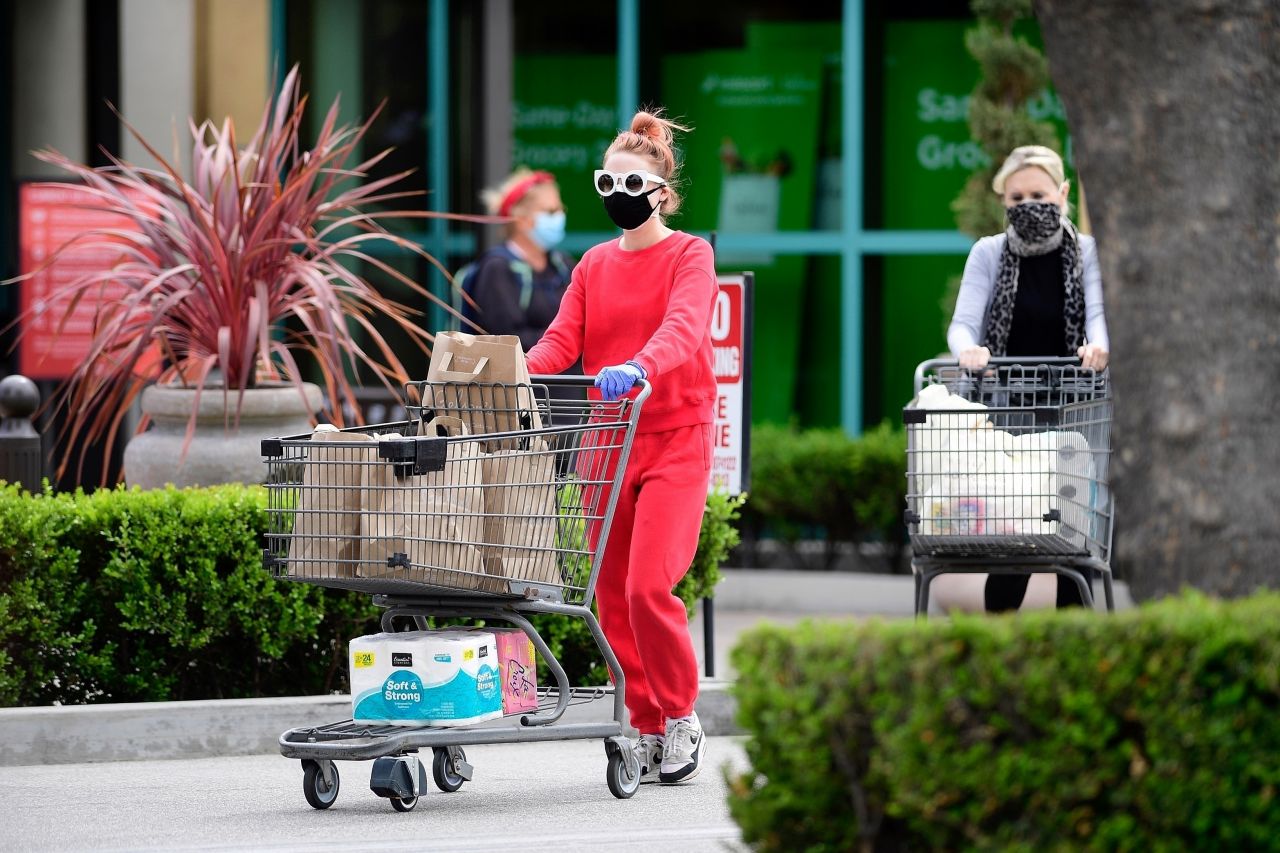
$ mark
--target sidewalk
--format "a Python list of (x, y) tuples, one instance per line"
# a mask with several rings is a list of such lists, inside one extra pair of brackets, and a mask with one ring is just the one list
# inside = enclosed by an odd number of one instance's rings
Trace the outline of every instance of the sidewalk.
[[(741, 634), (763, 623), (791, 625), (805, 619), (883, 618), (912, 618), (913, 583), (910, 577), (836, 572), (801, 572), (790, 570), (729, 569), (725, 571), (713, 604), (714, 646), (714, 678), (730, 681), (737, 676), (728, 658)], [(690, 628), (702, 673), (707, 673), (704, 628), (704, 607), (700, 602)]]
[[(714, 605), (714, 677), (731, 682), (736, 676), (728, 658), (741, 634), (762, 623), (790, 625), (806, 619), (913, 618), (914, 579), (906, 575), (886, 575), (845, 572), (804, 572), (788, 570), (729, 569), (718, 588)], [(704, 613), (701, 602), (690, 626), (701, 670), (705, 674)], [(1117, 609), (1124, 609), (1134, 606), (1126, 584), (1116, 581), (1115, 588)], [(943, 616), (934, 602), (930, 609), (931, 618)]]

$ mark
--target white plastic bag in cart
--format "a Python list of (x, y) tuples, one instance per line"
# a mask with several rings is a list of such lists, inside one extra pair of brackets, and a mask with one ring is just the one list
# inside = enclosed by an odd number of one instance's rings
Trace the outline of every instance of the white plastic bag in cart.
[(995, 536), (1053, 533), (1052, 525), (1042, 520), (1049, 507), (1048, 476), (1028, 471), (999, 472), (937, 478), (923, 499), (921, 533), (925, 535)]
[(482, 549), (488, 573), (536, 583), (562, 584), (555, 551), (557, 528), (557, 498), (555, 474), (555, 455), (544, 440), (533, 438), (526, 449), (497, 451), (483, 456), (484, 503), (486, 518), (486, 544)]
[(1050, 508), (1058, 510), (1062, 520), (1053, 531), (1077, 546), (1084, 547), (1087, 533), (1093, 531), (1096, 508), (1096, 471), (1091, 449), (1085, 436), (1076, 431), (1046, 431), (1015, 436), (1010, 443), (1010, 455), (1013, 462), (1025, 469), (1042, 471), (1049, 474), (1048, 491)]
[[(923, 497), (921, 532), (927, 535), (1004, 535), (1055, 534), (1082, 548), (1095, 509), (1094, 464), (1087, 440), (1078, 432), (1048, 431), (1006, 437), (1007, 452), (995, 453), (985, 470), (932, 478), (930, 487)], [(1052, 509), (1060, 512), (1061, 522), (1046, 522), (1043, 517)]]
[(354, 576), (360, 555), (361, 491), (362, 472), (371, 449), (355, 447), (327, 446), (334, 442), (349, 444), (374, 441), (373, 437), (362, 433), (345, 433), (328, 424), (320, 424), (313, 432), (303, 466), (288, 556), (288, 572), (294, 576), (320, 578), (348, 578)]
[[(450, 589), (498, 591), (499, 587), (486, 573), (480, 548), (484, 541), (485, 525), (481, 453), (477, 441), (449, 441), (443, 471), (419, 475), (398, 473), (396, 464), (382, 459), (367, 466), (363, 484), (364, 510), (361, 514), (361, 577), (406, 580)], [(469, 436), (466, 426), (459, 418), (438, 417), (425, 426), (426, 435)], [(379, 441), (403, 440), (401, 435), (378, 435)]]

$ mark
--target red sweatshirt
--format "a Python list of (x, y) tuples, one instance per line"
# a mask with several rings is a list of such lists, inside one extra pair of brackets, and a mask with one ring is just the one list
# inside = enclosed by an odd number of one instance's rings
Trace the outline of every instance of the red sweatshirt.
[(585, 373), (592, 376), (605, 367), (634, 361), (643, 367), (654, 390), (642, 409), (638, 432), (656, 432), (713, 421), (713, 406), (717, 388), (713, 372), (710, 319), (718, 288), (710, 245), (704, 240), (677, 230), (655, 245), (638, 251), (621, 250), (618, 239), (589, 248), (573, 271), (571, 283), (548, 330), (527, 355), (528, 370), (534, 374), (557, 374), (570, 367), (581, 355)]

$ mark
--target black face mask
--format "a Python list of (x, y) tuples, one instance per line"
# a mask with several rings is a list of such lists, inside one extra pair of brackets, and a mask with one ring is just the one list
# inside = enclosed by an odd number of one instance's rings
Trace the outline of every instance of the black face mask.
[(611, 220), (622, 230), (633, 230), (643, 225), (653, 215), (656, 208), (650, 205), (648, 197), (663, 187), (659, 186), (634, 197), (623, 192), (616, 192), (602, 198), (604, 206)]

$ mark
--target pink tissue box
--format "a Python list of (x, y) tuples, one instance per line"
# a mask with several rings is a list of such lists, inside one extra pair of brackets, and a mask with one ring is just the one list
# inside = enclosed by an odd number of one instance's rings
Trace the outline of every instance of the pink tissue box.
[(498, 657), (502, 679), (502, 710), (504, 715), (536, 711), (538, 706), (536, 672), (536, 656), (533, 643), (522, 630), (515, 628), (484, 628), (483, 630), (493, 634), (496, 640)]

